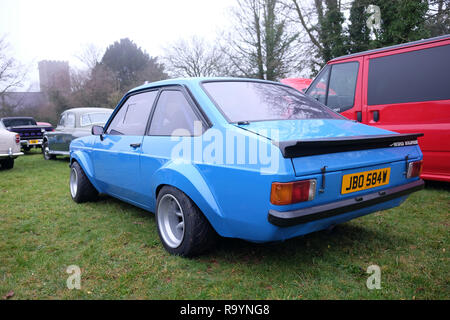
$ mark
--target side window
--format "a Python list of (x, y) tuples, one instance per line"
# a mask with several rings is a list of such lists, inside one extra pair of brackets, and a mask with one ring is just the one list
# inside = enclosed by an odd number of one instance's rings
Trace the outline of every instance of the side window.
[(318, 76), (311, 85), (306, 93), (320, 102), (326, 105), (334, 111), (337, 112), (342, 112), (353, 107), (359, 66), (359, 62), (346, 62), (327, 66)]
[(323, 104), (327, 103), (326, 102), (326, 91), (328, 86), (327, 85), (329, 77), (329, 73), (331, 68), (330, 66), (326, 66), (323, 70), (317, 77), (307, 90), (306, 94), (314, 98)]
[(75, 126), (75, 115), (72, 113), (68, 113), (66, 116), (65, 123), (65, 127), (67, 127), (74, 128)]
[(330, 78), (326, 105), (334, 111), (337, 112), (342, 112), (353, 107), (359, 66), (359, 62), (348, 62), (350, 63), (333, 64)]
[(80, 126), (86, 126), (91, 125), (91, 122), (88, 114), (83, 114), (80, 119)]
[(107, 130), (107, 134), (120, 135), (144, 135), (149, 115), (157, 95), (157, 90), (138, 94), (129, 97), (121, 107), (111, 122)]
[(178, 134), (181, 136), (190, 136), (194, 135), (194, 121), (200, 121), (194, 112), (191, 106), (181, 91), (166, 90), (162, 92), (156, 106), (150, 127), (149, 135), (164, 136), (171, 136), (176, 129), (184, 129), (186, 134)]
[(449, 81), (450, 81), (450, 45), (446, 45), (436, 47), (369, 59), (368, 86), (367, 96), (368, 100), (368, 105), (378, 105), (399, 103), (416, 102), (438, 100), (446, 100), (450, 99)]
[(60, 119), (59, 124), (58, 122), (58, 126), (64, 127), (65, 124), (66, 114), (63, 114)]

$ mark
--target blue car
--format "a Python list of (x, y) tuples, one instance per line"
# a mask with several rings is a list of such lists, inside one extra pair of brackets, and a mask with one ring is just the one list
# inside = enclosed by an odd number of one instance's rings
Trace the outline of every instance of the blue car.
[(70, 146), (70, 192), (73, 200), (79, 203), (95, 199), (99, 193), (107, 194), (156, 214), (156, 222), (161, 242), (169, 253), (184, 256), (195, 256), (213, 247), (218, 236), (244, 239), (253, 242), (281, 241), (331, 227), (366, 214), (399, 206), (409, 194), (422, 188), (424, 184), (420, 177), (422, 165), (422, 154), (417, 141), (421, 134), (400, 134), (348, 120), (315, 100), (288, 86), (279, 83), (261, 80), (233, 78), (192, 78), (160, 81), (144, 85), (129, 91), (121, 100), (104, 127), (92, 126), (92, 135), (73, 140)]

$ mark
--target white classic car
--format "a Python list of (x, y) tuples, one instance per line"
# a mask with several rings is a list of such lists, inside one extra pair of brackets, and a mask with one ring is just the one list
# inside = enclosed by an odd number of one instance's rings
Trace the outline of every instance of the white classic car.
[(20, 141), (20, 135), (16, 133), (6, 130), (0, 122), (0, 165), (2, 169), (9, 169), (13, 168), (14, 164), (14, 159), (23, 154), (20, 150), (21, 150)]

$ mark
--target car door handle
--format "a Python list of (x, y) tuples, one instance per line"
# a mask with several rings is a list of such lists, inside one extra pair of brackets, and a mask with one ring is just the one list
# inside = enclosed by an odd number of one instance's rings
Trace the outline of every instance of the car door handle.
[(357, 112), (356, 113), (357, 121), (360, 122), (362, 122), (362, 113), (363, 112), (359, 111)]
[(139, 148), (141, 145), (141, 143), (133, 143), (129, 145), (133, 148)]
[(374, 122), (378, 122), (380, 118), (380, 115), (378, 110), (375, 110), (373, 113), (373, 120)]

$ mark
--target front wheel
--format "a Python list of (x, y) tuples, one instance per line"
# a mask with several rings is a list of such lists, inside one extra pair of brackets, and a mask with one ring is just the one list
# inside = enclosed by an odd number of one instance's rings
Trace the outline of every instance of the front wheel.
[(157, 201), (156, 218), (159, 236), (166, 250), (172, 254), (188, 257), (198, 255), (213, 247), (217, 239), (217, 235), (207, 219), (191, 199), (178, 189), (168, 186), (164, 186), (158, 195)]
[(47, 160), (51, 160), (55, 159), (55, 155), (51, 155), (50, 152), (49, 146), (48, 145), (48, 141), (45, 141), (42, 147), (42, 151), (44, 159)]
[(78, 203), (86, 202), (95, 200), (98, 196), (98, 192), (88, 179), (80, 165), (76, 161), (72, 163), (69, 183), (70, 191), (73, 200)]
[(3, 169), (12, 169), (14, 166), (14, 159), (12, 158), (8, 158), (6, 159), (0, 160), (0, 164)]

